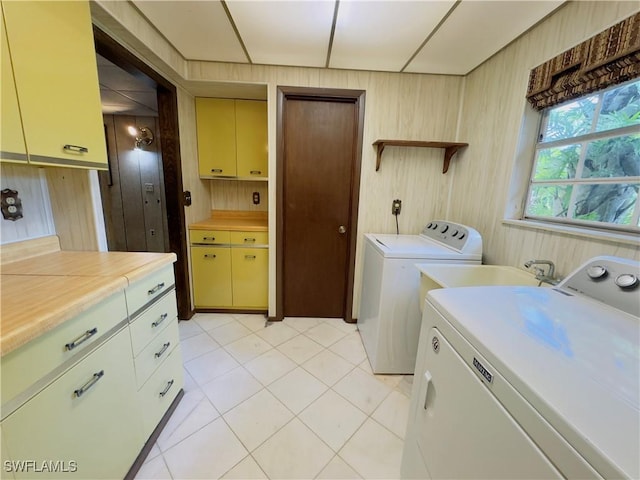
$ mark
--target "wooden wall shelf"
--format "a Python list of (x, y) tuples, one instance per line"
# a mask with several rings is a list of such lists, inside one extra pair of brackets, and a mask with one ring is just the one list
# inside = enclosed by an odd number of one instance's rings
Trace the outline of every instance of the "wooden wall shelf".
[(382, 154), (386, 146), (415, 147), (444, 148), (445, 150), (442, 174), (448, 171), (450, 161), (453, 155), (460, 149), (468, 146), (468, 143), (445, 142), (433, 141), (422, 141), (400, 140), (377, 140), (372, 144), (377, 147), (376, 171), (379, 171), (382, 155)]

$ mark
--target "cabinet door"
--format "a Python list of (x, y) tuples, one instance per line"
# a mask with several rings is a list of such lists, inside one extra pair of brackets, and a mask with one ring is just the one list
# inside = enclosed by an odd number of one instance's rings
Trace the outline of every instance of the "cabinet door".
[(196, 307), (228, 307), (232, 305), (231, 274), (231, 255), (229, 247), (191, 247), (194, 302)]
[[(33, 460), (40, 466), (45, 462), (75, 462), (78, 470), (72, 473), (38, 474), (38, 478), (50, 478), (75, 477), (84, 479), (123, 478), (131, 466), (142, 446), (142, 424), (135, 400), (135, 383), (128, 329), (125, 328), (51, 384), (3, 421), (2, 427), (8, 450), (13, 460)], [(34, 471), (14, 472), (17, 479), (34, 477)], [(79, 389), (84, 389), (83, 393), (78, 394)]]
[(237, 155), (237, 177), (250, 177), (267, 178), (268, 154), (267, 123), (267, 103), (263, 101), (243, 100), (236, 100), (236, 133)]
[(199, 173), (200, 177), (227, 176), (236, 176), (236, 134), (235, 101), (231, 99), (199, 98), (195, 98), (196, 111), (196, 123), (198, 151)]
[(4, 24), (4, 17), (0, 9), (0, 39), (1, 49), (0, 53), (1, 69), (1, 99), (0, 104), (1, 108), (0, 119), (0, 160), (10, 162), (27, 163), (27, 156), (17, 98), (17, 96), (13, 74), (13, 69), (11, 63)]
[(268, 249), (250, 248), (232, 248), (232, 270), (233, 304), (236, 307), (267, 308), (268, 304)]
[(1, 4), (4, 11), (7, 34), (23, 126), (30, 163), (35, 164), (107, 169), (106, 148), (89, 3), (85, 1), (50, 2), (46, 1), (28, 2), (5, 1)]

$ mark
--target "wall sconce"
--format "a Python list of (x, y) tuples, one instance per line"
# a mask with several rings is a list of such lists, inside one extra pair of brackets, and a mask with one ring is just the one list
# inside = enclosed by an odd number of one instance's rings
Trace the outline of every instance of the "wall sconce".
[(138, 128), (134, 126), (129, 126), (128, 131), (135, 139), (135, 148), (139, 149), (141, 145), (149, 146), (153, 142), (154, 138), (153, 133), (150, 128), (146, 127)]

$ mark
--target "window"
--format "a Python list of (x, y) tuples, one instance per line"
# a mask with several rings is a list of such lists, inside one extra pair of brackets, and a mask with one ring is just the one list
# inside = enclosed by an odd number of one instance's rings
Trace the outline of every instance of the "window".
[(635, 80), (543, 110), (525, 211), (525, 218), (588, 226), (640, 232), (640, 80)]

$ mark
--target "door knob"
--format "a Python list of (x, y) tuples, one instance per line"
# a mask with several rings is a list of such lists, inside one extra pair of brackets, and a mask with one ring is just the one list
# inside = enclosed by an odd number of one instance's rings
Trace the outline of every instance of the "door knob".
[(341, 235), (342, 234), (346, 233), (346, 227), (342, 225), (340, 225), (338, 229), (338, 231)]

